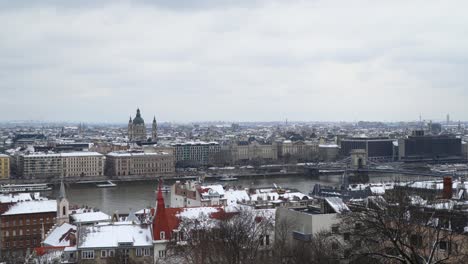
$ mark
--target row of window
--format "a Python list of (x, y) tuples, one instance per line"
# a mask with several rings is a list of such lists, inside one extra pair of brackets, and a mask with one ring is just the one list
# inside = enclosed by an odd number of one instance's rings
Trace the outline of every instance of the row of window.
[[(7, 220), (4, 220), (3, 225), (3, 227), (9, 227), (11, 223), (11, 227), (19, 226), (23, 226), (23, 219), (19, 219), (18, 221), (14, 220), (11, 220), (11, 222)], [(25, 225), (30, 225), (32, 221), (32, 225), (36, 225), (37, 223), (37, 219), (33, 218), (31, 222), (30, 219), (25, 219)], [(50, 222), (54, 220), (52, 218), (46, 217), (45, 222), (46, 223), (52, 223)], [(39, 222), (40, 224), (44, 223), (44, 219), (40, 217)]]
[[(139, 257), (147, 256), (151, 256), (151, 248), (137, 248), (135, 251), (136, 256)], [(116, 250), (113, 249), (109, 250), (101, 250), (100, 253), (100, 258), (108, 258), (115, 257), (115, 251)], [(81, 259), (94, 259), (95, 257), (95, 251), (93, 250), (86, 250), (81, 252)], [(128, 250), (130, 249), (126, 249), (122, 251), (122, 255), (125, 256), (129, 256), (130, 251)]]
[(33, 239), (32, 241), (28, 240), (22, 241), (6, 241), (5, 244), (5, 248), (11, 248), (16, 249), (14, 248), (28, 247), (32, 247), (39, 246), (40, 242), (40, 240)]

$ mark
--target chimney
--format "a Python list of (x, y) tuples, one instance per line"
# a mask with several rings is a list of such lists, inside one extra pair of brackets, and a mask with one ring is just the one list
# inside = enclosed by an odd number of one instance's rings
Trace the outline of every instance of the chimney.
[(446, 199), (451, 199), (453, 194), (452, 185), (452, 177), (444, 177), (443, 184), (443, 198)]

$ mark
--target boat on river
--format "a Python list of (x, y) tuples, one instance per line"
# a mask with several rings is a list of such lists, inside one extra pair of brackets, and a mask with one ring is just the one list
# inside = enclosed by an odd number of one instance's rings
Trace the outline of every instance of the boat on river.
[(4, 184), (0, 186), (0, 193), (8, 193), (29, 192), (35, 192), (48, 191), (52, 190), (52, 186), (50, 188), (48, 184)]
[(232, 176), (223, 176), (218, 180), (223, 181), (236, 181), (239, 179)]
[(115, 187), (118, 185), (116, 184), (111, 181), (107, 181), (103, 183), (98, 183), (95, 185), (99, 188), (104, 188)]

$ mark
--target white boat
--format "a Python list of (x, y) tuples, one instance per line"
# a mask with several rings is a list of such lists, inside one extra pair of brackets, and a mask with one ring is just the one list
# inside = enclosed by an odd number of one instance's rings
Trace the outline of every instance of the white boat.
[(99, 183), (95, 185), (100, 188), (116, 187), (118, 185), (116, 184), (111, 181), (108, 181), (104, 183)]
[(52, 190), (52, 187), (49, 187), (48, 184), (4, 184), (0, 186), (0, 193), (5, 193), (26, 192), (33, 192), (48, 191)]
[(239, 179), (231, 176), (224, 176), (222, 177), (218, 180), (223, 181), (236, 181)]

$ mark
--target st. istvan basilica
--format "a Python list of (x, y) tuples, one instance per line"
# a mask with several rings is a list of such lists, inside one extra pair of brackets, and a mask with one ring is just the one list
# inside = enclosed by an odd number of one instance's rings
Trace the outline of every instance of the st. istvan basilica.
[[(144, 120), (141, 116), (140, 109), (137, 109), (136, 115), (134, 119), (130, 118), (128, 125), (128, 137), (130, 141), (137, 142), (144, 142), (148, 141), (146, 128)], [(157, 136), (157, 127), (156, 118), (154, 117), (152, 125), (152, 130), (151, 141), (156, 142)]]

